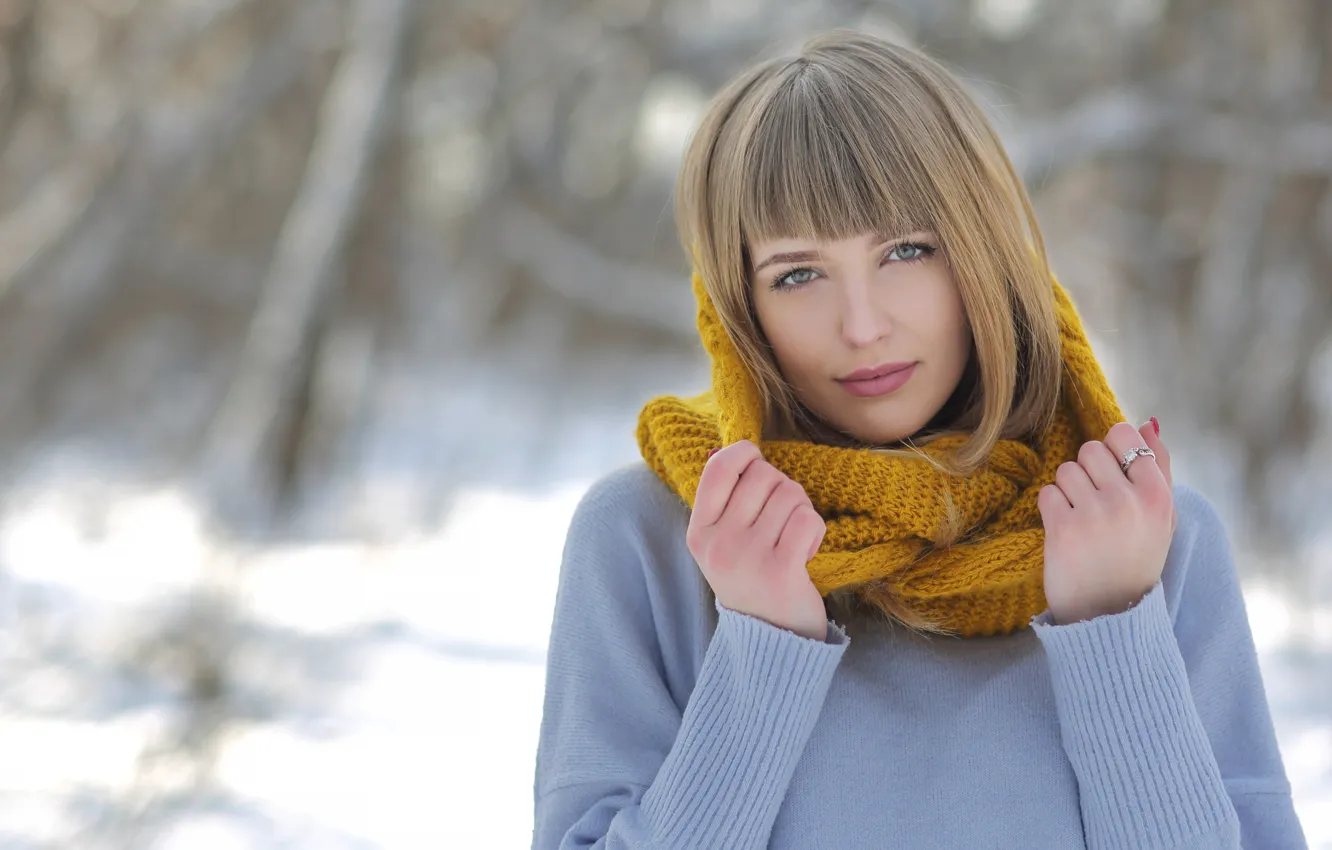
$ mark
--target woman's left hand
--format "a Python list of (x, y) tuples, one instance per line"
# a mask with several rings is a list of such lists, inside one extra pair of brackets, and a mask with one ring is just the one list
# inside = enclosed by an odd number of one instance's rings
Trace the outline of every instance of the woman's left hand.
[[(1152, 421), (1137, 428), (1124, 421), (1112, 427), (1104, 441), (1090, 441), (1081, 446), (1077, 462), (1066, 462), (1057, 469), (1055, 483), (1042, 487), (1037, 501), (1045, 527), (1044, 564), (1044, 588), (1052, 616), (1057, 624), (1067, 624), (1125, 611), (1143, 598), (1161, 578), (1175, 524), (1175, 516), (1169, 455)], [(1151, 447), (1156, 457), (1139, 455), (1123, 473), (1118, 461), (1133, 446)]]

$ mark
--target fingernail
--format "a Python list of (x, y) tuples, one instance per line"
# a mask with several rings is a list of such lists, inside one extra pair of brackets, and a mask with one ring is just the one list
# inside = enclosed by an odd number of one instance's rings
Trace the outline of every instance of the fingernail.
[(708, 457), (709, 459), (719, 451), (719, 448), (714, 448), (708, 453)]
[(1154, 416), (1149, 419), (1157, 436), (1161, 435), (1160, 434), (1160, 426), (1157, 418)]

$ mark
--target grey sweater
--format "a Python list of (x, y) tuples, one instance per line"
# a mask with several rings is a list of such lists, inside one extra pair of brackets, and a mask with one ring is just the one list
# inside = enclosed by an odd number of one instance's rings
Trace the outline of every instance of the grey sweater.
[(825, 641), (815, 641), (704, 600), (705, 581), (684, 542), (689, 508), (640, 463), (607, 475), (582, 498), (568, 532), (549, 642), (544, 705), (536, 763), (533, 848), (727, 848), (966, 848), (1066, 848), (1291, 850), (1306, 847), (1280, 757), (1227, 535), (1210, 503), (1189, 487), (1176, 486), (1177, 527), (1161, 582), (1129, 611), (1078, 624), (1052, 625), (1047, 610), (1014, 635), (986, 638), (923, 638), (886, 622), (830, 623)]

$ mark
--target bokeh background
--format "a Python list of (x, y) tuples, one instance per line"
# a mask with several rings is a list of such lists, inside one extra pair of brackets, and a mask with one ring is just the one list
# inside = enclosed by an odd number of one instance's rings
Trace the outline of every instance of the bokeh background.
[(709, 94), (747, 62), (832, 26), (853, 26), (919, 44), (956, 69), (993, 114), (1034, 197), (1056, 265), (1134, 422), (1158, 415), (1181, 478), (1209, 495), (1230, 523), (1285, 760), (1311, 846), (1332, 849), (1332, 4), (1319, 0), (203, 0), (0, 0), (0, 846), (7, 848), (525, 848), (531, 839), (531, 783), (550, 617), (564, 531), (577, 497), (596, 476), (635, 459), (633, 419), (647, 397), (702, 388), (706, 375), (669, 198), (682, 147)]

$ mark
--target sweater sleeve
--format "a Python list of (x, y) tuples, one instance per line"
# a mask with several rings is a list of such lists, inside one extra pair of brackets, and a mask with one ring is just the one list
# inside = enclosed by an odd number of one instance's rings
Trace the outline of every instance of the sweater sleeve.
[(645, 533), (632, 497), (605, 483), (588, 492), (576, 511), (566, 542), (547, 654), (546, 688), (536, 763), (533, 848), (765, 848), (777, 812), (824, 701), (831, 679), (849, 642), (844, 632), (830, 621), (825, 641), (815, 641), (717, 605), (718, 621), (683, 709), (672, 691), (663, 657), (662, 620), (687, 621), (685, 611), (665, 610), (647, 575), (661, 553)]
[(1064, 745), (1078, 780), (1087, 846), (1093, 850), (1119, 848), (1141, 850), (1243, 848), (1247, 850), (1305, 850), (1307, 845), (1297, 818), (1277, 742), (1227, 533), (1211, 505), (1196, 491), (1180, 487), (1176, 495), (1179, 522), (1163, 580), (1129, 611), (1067, 626), (1053, 625), (1048, 610), (1032, 620), (1047, 655)]

